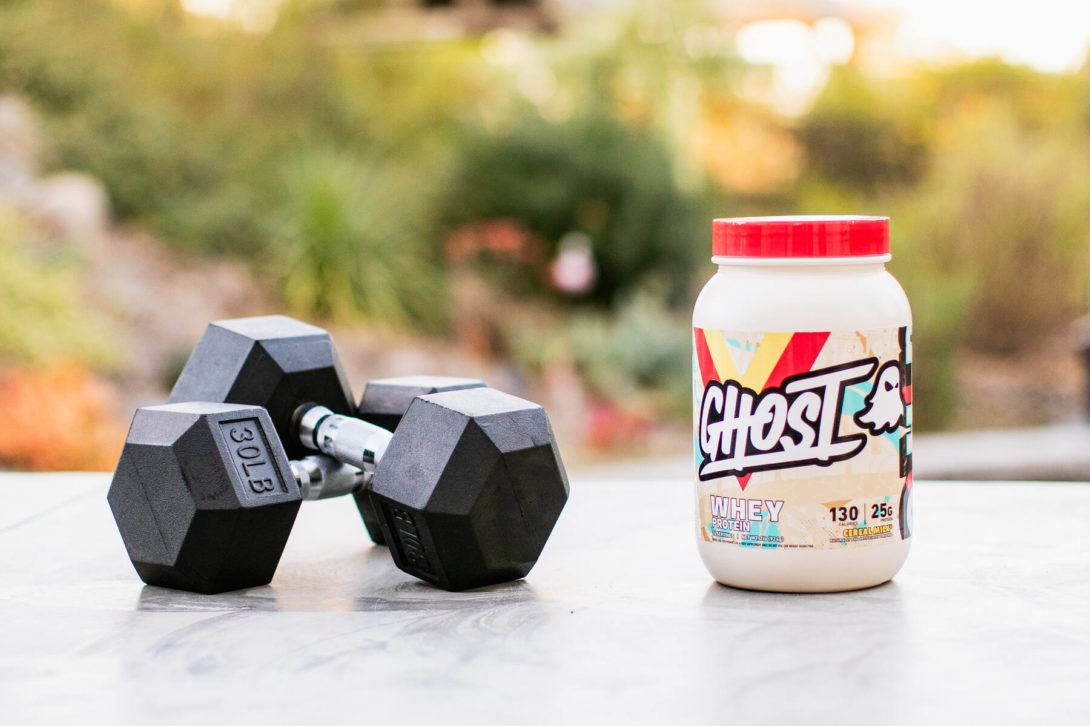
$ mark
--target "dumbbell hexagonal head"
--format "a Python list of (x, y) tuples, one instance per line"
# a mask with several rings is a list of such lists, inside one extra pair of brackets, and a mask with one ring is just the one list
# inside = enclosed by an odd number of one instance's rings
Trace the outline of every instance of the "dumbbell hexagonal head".
[(139, 409), (135, 416), (108, 494), (108, 501), (131, 560), (141, 579), (148, 584), (206, 593), (214, 593), (267, 584), (272, 579), (300, 505), (300, 493), (267, 413), (259, 408), (229, 404), (189, 403)]
[(283, 316), (264, 316), (214, 322), (207, 327), (179, 377), (169, 397), (171, 403), (190, 401), (208, 401), (257, 405), (267, 410), (289, 457), (296, 458), (306, 455), (306, 450), (289, 436), (291, 415), (301, 402), (313, 401), (344, 415), (354, 415), (354, 406), (351, 391), (328, 332), (320, 328)]
[(394, 432), (413, 400), (419, 396), (448, 391), (485, 387), (485, 382), (478, 379), (442, 376), (414, 375), (372, 380), (368, 382), (359, 402), (357, 417), (386, 429)]
[(445, 589), (460, 590), (521, 578), (534, 566), (569, 495), (568, 481), (543, 407), (491, 389), (473, 389), (427, 395), (414, 400), (385, 452), (372, 483), (372, 495), (387, 543), (399, 568)]
[[(440, 376), (415, 375), (369, 381), (361, 397), (357, 414), (358, 418), (394, 432), (413, 400), (419, 396), (448, 391), (485, 387), (484, 381), (477, 379)], [(368, 492), (361, 492), (353, 496), (370, 537), (374, 543), (382, 545), (386, 543)]]

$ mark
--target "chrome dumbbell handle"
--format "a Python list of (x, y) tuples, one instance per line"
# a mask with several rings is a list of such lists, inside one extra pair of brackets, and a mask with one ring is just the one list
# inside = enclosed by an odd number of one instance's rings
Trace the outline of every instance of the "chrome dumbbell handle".
[(306, 447), (317, 450), (336, 460), (359, 468), (369, 475), (373, 473), (391, 441), (393, 434), (387, 430), (361, 420), (333, 413), (329, 408), (315, 404), (307, 404), (297, 411), (294, 418), (298, 440)]
[(313, 455), (302, 459), (289, 461), (290, 466), (304, 500), (313, 500), (330, 498), (362, 491), (370, 480), (370, 475), (359, 468), (322, 455)]

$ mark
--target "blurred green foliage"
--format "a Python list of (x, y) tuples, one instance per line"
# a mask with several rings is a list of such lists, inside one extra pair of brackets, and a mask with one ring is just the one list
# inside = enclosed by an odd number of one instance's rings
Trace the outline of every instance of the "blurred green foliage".
[(925, 430), (941, 427), (954, 420), (958, 402), (955, 379), (958, 354), (966, 349), (994, 355), (1026, 352), (1059, 333), (1090, 306), (1090, 182), (1082, 172), (1090, 156), (1090, 75), (1053, 76), (988, 60), (944, 70), (920, 70), (896, 79), (871, 79), (854, 67), (839, 68), (797, 128), (808, 163), (795, 191), (802, 204), (818, 202), (824, 211), (885, 213), (891, 215), (894, 252), (890, 268), (907, 290), (914, 312), (917, 423)]
[(683, 418), (690, 414), (692, 405), (691, 360), (689, 353), (691, 342), (691, 328), (661, 306), (661, 293), (647, 288), (630, 293), (618, 304), (615, 315), (607, 316), (589, 311), (575, 316), (570, 322), (571, 354), (577, 366), (598, 395), (621, 400), (651, 396), (658, 410)]
[(59, 360), (107, 369), (121, 364), (113, 344), (118, 332), (102, 317), (85, 312), (79, 281), (84, 264), (68, 255), (43, 256), (32, 253), (32, 227), (17, 213), (0, 205), (0, 364), (27, 363), (40, 364)]
[(301, 313), (348, 321), (361, 313), (380, 326), (405, 327), (411, 324), (430, 330), (439, 329), (444, 321), (444, 284), (436, 254), (428, 245), (434, 232), (429, 219), (429, 192), (414, 185), (416, 175), (403, 169), (386, 169), (380, 160), (352, 157), (342, 153), (310, 151), (284, 170), (284, 199), (275, 218), (274, 248), (268, 276), (280, 280), (288, 307)]
[(663, 305), (663, 293), (655, 284), (627, 293), (610, 312), (589, 307), (564, 317), (521, 319), (508, 329), (506, 344), (514, 362), (540, 375), (554, 364), (572, 365), (577, 370), (592, 396), (617, 402), (624, 407), (659, 411), (680, 419), (691, 414), (691, 332), (687, 321)]
[(961, 342), (985, 352), (1010, 353), (1029, 347), (1064, 328), (1081, 310), (1090, 281), (1090, 182), (1084, 172), (1090, 162), (1090, 145), (1082, 135), (1023, 131), (1005, 111), (964, 119), (951, 128), (947, 146), (935, 152), (926, 176), (903, 199), (898, 217), (905, 226), (906, 284), (964, 290), (963, 300), (952, 308), (965, 318)]
[[(472, 46), (449, 42), (423, 52), (397, 47), (369, 50), (332, 41), (342, 29), (339, 17), (325, 13), (291, 15), (267, 34), (253, 35), (229, 28), (201, 25), (183, 14), (176, 2), (146, 3), (136, 12), (108, 0), (14, 1), (0, 5), (0, 87), (27, 96), (45, 120), (49, 167), (86, 170), (105, 182), (116, 215), (144, 223), (167, 243), (193, 252), (238, 255), (279, 283), (286, 303), (298, 312), (342, 318), (372, 316), (377, 322), (434, 329), (443, 319), (435, 302), (442, 289), (433, 257), (421, 253), (436, 235), (429, 209), (438, 168), (443, 168), (466, 98), (487, 97), (480, 75), (467, 67), (480, 61)], [(381, 280), (401, 280), (404, 284), (376, 284)], [(414, 254), (420, 262), (407, 269)]]
[(1062, 336), (1073, 319), (1084, 313), (1090, 281), (1090, 183), (1082, 171), (1090, 161), (1090, 147), (1083, 137), (1020, 130), (1008, 113), (1002, 111), (960, 121), (951, 131), (948, 146), (936, 151), (924, 179), (896, 203), (894, 214), (898, 224), (896, 252), (904, 261), (894, 268), (908, 290), (916, 311), (918, 379), (926, 383), (921, 390), (924, 428), (944, 425), (954, 417), (957, 401), (951, 376), (958, 351), (966, 349), (1001, 355), (1027, 351), (1058, 334)]
[(914, 99), (907, 97), (883, 80), (870, 78), (850, 68), (835, 69), (814, 106), (798, 123), (798, 137), (806, 153), (806, 175), (828, 185), (870, 192), (903, 184), (913, 180), (919, 172), (925, 150), (921, 112)]
[(679, 191), (668, 149), (654, 135), (629, 128), (615, 118), (598, 111), (555, 125), (534, 117), (503, 134), (475, 133), (461, 146), (441, 212), (448, 227), (454, 228), (480, 220), (516, 218), (529, 232), (546, 241), (546, 255), (555, 256), (557, 242), (569, 232), (582, 232), (589, 238), (599, 277), (589, 297), (606, 307), (617, 303), (625, 295), (653, 281), (667, 291), (666, 300), (670, 305), (688, 304), (689, 283), (698, 260), (706, 256), (705, 224), (698, 200)]
[[(440, 331), (449, 323), (450, 237), (475, 223), (502, 220), (540, 245), (538, 256), (507, 267), (491, 283), (510, 298), (547, 309), (562, 323), (544, 326), (527, 342), (511, 323), (509, 349), (529, 368), (566, 355), (602, 396), (659, 391), (668, 411), (687, 396), (688, 307), (697, 287), (712, 271), (707, 261), (710, 217), (735, 214), (886, 213), (893, 217), (894, 271), (914, 306), (917, 420), (925, 429), (946, 424), (958, 403), (953, 380), (960, 351), (1004, 354), (1032, 349), (1090, 306), (1090, 184), (1082, 173), (1090, 159), (1090, 72), (1052, 76), (991, 61), (877, 79), (855, 64), (836, 68), (812, 107), (798, 119), (774, 118), (742, 91), (751, 70), (738, 60), (720, 18), (705, 16), (699, 2), (643, 2), (542, 35), (505, 31), (440, 40), (383, 38), (378, 0), (288, 0), (270, 32), (255, 34), (189, 17), (175, 0), (9, 0), (0, 4), (0, 89), (29, 99), (45, 121), (46, 167), (86, 170), (104, 181), (116, 215), (146, 225), (166, 243), (192, 253), (241, 256), (297, 314)], [(78, 303), (64, 289), (76, 273), (27, 255), (9, 232), (3, 257), (0, 314), (42, 319), (41, 331), (8, 322), (0, 348), (31, 357), (30, 337), (43, 335), (91, 360), (99, 355), (80, 331), (55, 328)], [(547, 284), (547, 267), (561, 239), (572, 231), (588, 236), (600, 277), (588, 296), (566, 298)], [(721, 166), (779, 158), (772, 188), (733, 189)], [(746, 145), (776, 143), (775, 155)], [(717, 145), (734, 145), (712, 161)]]

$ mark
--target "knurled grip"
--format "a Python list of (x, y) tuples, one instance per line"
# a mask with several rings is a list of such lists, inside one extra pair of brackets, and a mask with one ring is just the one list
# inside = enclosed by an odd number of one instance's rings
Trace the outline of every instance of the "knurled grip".
[(313, 405), (300, 409), (294, 418), (296, 422), (298, 439), (305, 446), (322, 452), (338, 461), (350, 464), (369, 473), (374, 473), (393, 436), (389, 431), (361, 420), (333, 413), (330, 409), (319, 405)]

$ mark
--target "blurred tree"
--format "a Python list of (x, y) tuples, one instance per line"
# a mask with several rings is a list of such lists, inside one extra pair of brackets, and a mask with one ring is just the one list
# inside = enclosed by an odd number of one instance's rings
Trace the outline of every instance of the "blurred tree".
[[(600, 110), (556, 125), (531, 117), (507, 133), (491, 134), (477, 132), (462, 147), (441, 203), (442, 218), (451, 230), (478, 220), (513, 219), (545, 242), (548, 258), (552, 257), (561, 238), (575, 230), (588, 236), (599, 277), (588, 299), (609, 306), (625, 293), (655, 279), (663, 282), (667, 297), (678, 304), (688, 296), (690, 278), (697, 259), (707, 250), (698, 200), (678, 190), (668, 149), (650, 133), (631, 129)], [(527, 270), (524, 284), (539, 288), (544, 275), (540, 268)]]
[(1030, 349), (1044, 337), (1064, 329), (1085, 307), (1090, 284), (1090, 184), (1082, 170), (1090, 166), (1090, 144), (1085, 137), (1056, 131), (1031, 133), (1019, 129), (1011, 114), (1001, 111), (963, 118), (950, 129), (946, 147), (936, 151), (926, 176), (904, 199), (898, 217), (910, 241), (906, 285), (919, 281), (931, 288), (970, 285), (967, 299), (955, 314), (965, 315), (964, 342), (981, 351), (1003, 353)]
[(808, 175), (818, 177), (829, 183), (846, 187), (873, 191), (908, 183), (918, 175), (924, 151), (923, 120), (912, 105), (899, 98), (896, 90), (878, 80), (866, 78), (856, 68), (836, 67), (812, 108), (798, 123), (798, 135), (806, 153)]

